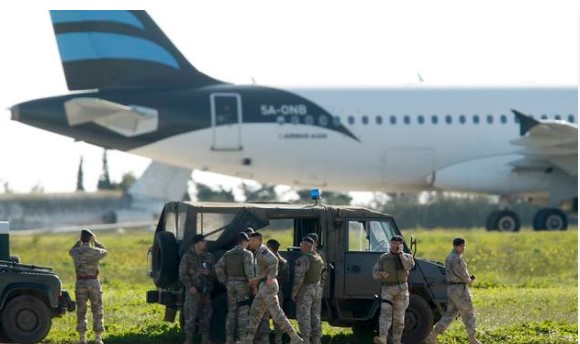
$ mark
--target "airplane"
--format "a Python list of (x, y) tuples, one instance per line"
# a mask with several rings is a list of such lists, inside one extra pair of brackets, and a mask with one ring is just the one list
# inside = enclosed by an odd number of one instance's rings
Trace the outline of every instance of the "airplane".
[[(70, 94), (20, 103), (11, 108), (13, 120), (107, 148), (120, 150), (150, 158), (168, 169), (201, 169), (266, 183), (325, 188), (329, 190), (409, 192), (427, 190), (472, 192), (500, 195), (499, 208), (488, 216), (487, 230), (520, 231), (521, 219), (509, 206), (522, 199), (546, 205), (534, 215), (534, 230), (565, 230), (569, 220), (563, 209), (577, 213), (577, 168), (578, 164), (577, 87), (432, 87), (423, 85), (385, 88), (281, 89), (255, 85), (236, 85), (215, 79), (197, 70), (171, 42), (146, 12), (128, 11), (50, 11), (53, 27)], [(154, 195), (164, 187), (161, 180)]]

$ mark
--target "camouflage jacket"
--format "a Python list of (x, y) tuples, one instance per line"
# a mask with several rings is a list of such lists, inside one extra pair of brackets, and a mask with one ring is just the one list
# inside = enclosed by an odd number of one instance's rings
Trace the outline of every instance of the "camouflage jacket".
[(220, 283), (225, 284), (228, 278), (228, 273), (225, 258), (227, 254), (238, 251), (242, 251), (243, 268), (247, 280), (251, 280), (255, 277), (253, 255), (249, 250), (245, 249), (238, 245), (232, 249), (222, 256), (215, 266), (215, 273), (217, 278)]
[(317, 252), (312, 252), (310, 253), (302, 254), (295, 262), (294, 274), (294, 278), (292, 292), (292, 297), (296, 297), (303, 285), (306, 275), (310, 268), (312, 256), (320, 260), (322, 264), (322, 269), (320, 272), (321, 276), (319, 276), (321, 279), (324, 269), (324, 262), (321, 257)]
[(69, 254), (73, 259), (77, 276), (98, 276), (99, 272), (99, 261), (105, 257), (108, 252), (100, 242), (94, 242), (94, 246), (89, 243), (83, 243), (79, 241), (70, 249)]
[[(213, 288), (214, 281), (213, 256), (211, 253), (207, 252), (198, 253), (193, 249), (184, 254), (181, 259), (179, 267), (179, 279), (186, 288), (194, 287), (202, 294), (209, 294)], [(206, 277), (202, 272), (205, 267), (209, 273)]]
[(445, 268), (447, 280), (450, 283), (469, 283), (471, 280), (470, 275), (467, 269), (467, 265), (461, 256), (453, 249), (446, 259), (445, 264)]
[(256, 251), (255, 255), (256, 269), (256, 277), (259, 279), (275, 279), (278, 273), (278, 260), (274, 254), (264, 245), (261, 245)]

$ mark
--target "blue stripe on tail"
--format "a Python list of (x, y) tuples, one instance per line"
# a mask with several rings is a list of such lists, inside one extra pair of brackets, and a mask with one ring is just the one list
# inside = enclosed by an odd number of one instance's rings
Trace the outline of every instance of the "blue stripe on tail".
[(56, 38), (61, 56), (63, 62), (69, 62), (87, 60), (110, 59), (132, 59), (160, 63), (174, 68), (179, 70), (179, 65), (177, 61), (167, 50), (155, 43), (141, 38), (118, 34), (94, 32), (81, 32), (77, 33), (68, 33), (58, 34)]
[(60, 10), (56, 11), (50, 11), (52, 20), (54, 24), (94, 21), (114, 22), (129, 25), (144, 30), (145, 28), (142, 22), (132, 13), (128, 11), (105, 10), (85, 11), (76, 11)]

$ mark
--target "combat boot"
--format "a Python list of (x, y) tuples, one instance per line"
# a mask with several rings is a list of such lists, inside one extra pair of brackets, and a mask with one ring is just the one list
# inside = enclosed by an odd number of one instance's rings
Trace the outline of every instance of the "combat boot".
[(86, 332), (82, 331), (84, 332), (79, 332), (79, 344), (87, 344), (86, 339)]
[(468, 334), (469, 340), (469, 344), (482, 344), (476, 339), (475, 335), (475, 331), (470, 331), (466, 334)]
[(96, 332), (95, 335), (95, 344), (103, 344), (102, 336), (102, 332)]
[(191, 332), (186, 332), (186, 338), (184, 342), (182, 343), (185, 344), (193, 344), (193, 333)]
[(383, 336), (375, 336), (373, 340), (373, 343), (376, 344), (387, 344), (387, 340), (386, 336), (382, 335)]

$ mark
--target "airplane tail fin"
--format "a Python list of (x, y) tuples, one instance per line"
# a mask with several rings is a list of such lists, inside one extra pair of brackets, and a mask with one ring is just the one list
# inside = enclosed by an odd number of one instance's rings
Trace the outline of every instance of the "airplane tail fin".
[(154, 161), (153, 160), (141, 177), (134, 183), (128, 191), (128, 194), (131, 195), (134, 201), (144, 201), (162, 202), (161, 207), (164, 202), (181, 200), (187, 188), (187, 183), (191, 176), (193, 170), (169, 165)]
[(163, 87), (197, 87), (223, 83), (204, 74), (195, 69), (170, 41), (145, 11), (134, 11), (96, 10), (92, 11), (72, 10), (54, 10), (50, 12), (54, 30), (69, 90)]

